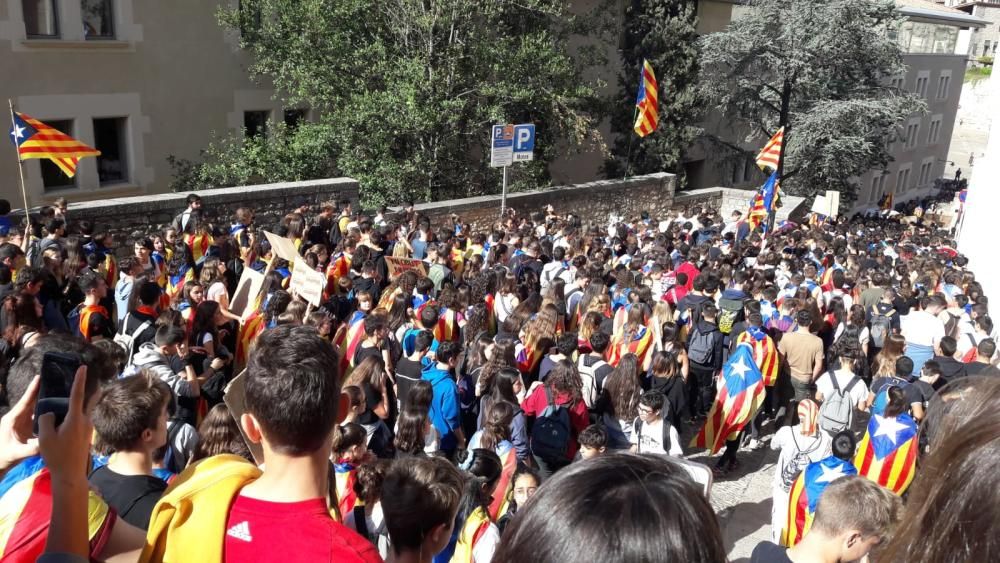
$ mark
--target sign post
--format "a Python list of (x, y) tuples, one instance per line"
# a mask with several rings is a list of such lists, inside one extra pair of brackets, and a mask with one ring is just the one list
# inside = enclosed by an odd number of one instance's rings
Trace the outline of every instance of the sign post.
[(491, 145), (491, 152), (490, 167), (503, 167), (502, 194), (500, 214), (502, 218), (506, 210), (507, 187), (508, 181), (508, 167), (515, 162), (533, 161), (533, 154), (535, 131), (534, 124), (522, 124), (516, 125), (504, 124), (492, 126)]

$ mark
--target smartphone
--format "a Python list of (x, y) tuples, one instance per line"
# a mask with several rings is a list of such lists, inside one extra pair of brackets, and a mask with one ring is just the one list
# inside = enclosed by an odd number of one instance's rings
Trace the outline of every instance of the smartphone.
[(55, 414), (55, 424), (57, 428), (66, 417), (69, 407), (69, 398), (76, 373), (81, 364), (81, 359), (79, 355), (54, 352), (48, 352), (43, 355), (38, 398), (36, 403), (33, 427), (34, 434), (38, 436), (38, 421), (41, 415), (51, 412)]

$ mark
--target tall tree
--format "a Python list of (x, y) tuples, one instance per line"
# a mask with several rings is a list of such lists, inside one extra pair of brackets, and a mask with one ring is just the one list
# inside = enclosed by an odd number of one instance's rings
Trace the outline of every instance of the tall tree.
[(362, 199), (369, 204), (473, 195), (498, 190), (500, 171), (488, 167), (489, 125), (507, 122), (536, 122), (536, 161), (518, 166), (514, 188), (547, 183), (547, 166), (561, 149), (601, 142), (595, 126), (598, 82), (581, 79), (590, 58), (570, 55), (569, 39), (577, 30), (566, 0), (522, 0), (518, 2), (486, 2), (462, 0), (241, 0), (238, 9), (222, 11), (221, 21), (240, 33), (242, 46), (252, 55), (251, 75), (267, 78), (294, 104), (306, 104), (319, 112), (323, 135), (306, 128), (311, 135), (330, 140), (330, 156), (338, 170), (362, 181)]
[[(693, 124), (697, 120), (698, 103), (696, 89), (698, 62), (695, 2), (690, 0), (633, 0), (626, 5), (622, 31), (621, 70), (618, 76), (619, 94), (615, 97), (611, 120), (612, 131), (616, 134), (611, 157), (605, 164), (605, 172), (610, 178), (624, 175), (627, 166), (630, 175), (677, 169), (683, 152), (691, 143), (697, 131)], [(635, 102), (644, 58), (652, 65), (659, 87), (659, 126), (653, 133), (640, 139), (633, 130), (635, 119)]]
[(888, 78), (905, 72), (901, 50), (895, 37), (903, 18), (892, 0), (754, 0), (726, 31), (702, 37), (702, 69), (701, 91), (707, 103), (723, 115), (738, 119), (749, 143), (762, 143), (781, 126), (786, 127), (783, 179), (783, 190), (806, 197), (826, 190), (839, 190), (845, 203), (855, 199), (857, 186), (850, 180), (876, 167), (884, 167), (891, 159), (886, 145), (897, 137), (899, 125), (912, 113), (926, 111), (926, 105), (917, 96), (889, 87)]

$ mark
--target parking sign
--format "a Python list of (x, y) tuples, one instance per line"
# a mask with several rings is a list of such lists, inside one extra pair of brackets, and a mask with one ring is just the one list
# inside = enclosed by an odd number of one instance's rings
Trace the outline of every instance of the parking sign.
[(513, 126), (513, 160), (517, 162), (533, 160), (533, 152), (535, 136), (535, 126), (532, 124), (521, 124)]
[(490, 167), (497, 167), (510, 166), (514, 160), (514, 126), (509, 124), (504, 125), (495, 125), (492, 127), (491, 144), (491, 156)]

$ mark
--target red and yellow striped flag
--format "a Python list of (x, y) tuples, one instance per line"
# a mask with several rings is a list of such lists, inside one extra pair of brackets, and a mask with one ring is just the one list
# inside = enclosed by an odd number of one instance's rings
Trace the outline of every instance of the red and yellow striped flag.
[(767, 388), (774, 385), (778, 376), (779, 366), (779, 357), (776, 346), (770, 337), (759, 328), (757, 333), (753, 333), (749, 330), (742, 332), (737, 339), (737, 344), (747, 343), (751, 346), (753, 358), (756, 365), (760, 369), (764, 384)]
[(651, 65), (648, 60), (644, 59), (641, 74), (641, 79), (636, 100), (636, 120), (634, 126), (635, 131), (640, 137), (644, 137), (656, 130), (658, 123), (658, 85)]
[(904, 413), (896, 417), (887, 417), (872, 415), (865, 434), (859, 445), (854, 463), (859, 475), (866, 477), (898, 495), (902, 494), (912, 482), (916, 468), (916, 458), (918, 447), (917, 426), (913, 419)]
[(722, 448), (727, 440), (736, 438), (741, 430), (753, 419), (764, 400), (765, 390), (761, 373), (754, 362), (750, 346), (738, 345), (723, 370), (723, 376), (713, 405), (703, 427), (690, 443), (692, 447), (707, 448), (713, 455)]
[(784, 127), (781, 127), (772, 137), (761, 151), (756, 158), (756, 163), (761, 169), (765, 169), (769, 168), (777, 170), (783, 143)]
[(69, 177), (73, 177), (76, 172), (78, 162), (80, 158), (92, 156), (99, 156), (101, 152), (23, 113), (15, 112), (13, 126), (10, 131), (12, 141), (17, 147), (20, 159), (43, 158), (48, 158)]

